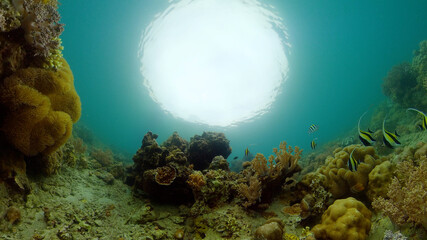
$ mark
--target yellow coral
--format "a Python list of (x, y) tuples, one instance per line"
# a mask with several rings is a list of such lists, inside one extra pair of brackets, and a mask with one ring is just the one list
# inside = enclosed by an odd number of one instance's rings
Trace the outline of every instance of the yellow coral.
[(376, 166), (369, 174), (369, 178), (368, 189), (366, 193), (366, 195), (371, 201), (375, 198), (379, 196), (385, 197), (386, 196), (388, 187), (391, 182), (395, 169), (395, 165), (393, 164), (389, 161), (385, 161), (379, 165)]
[(55, 150), (65, 143), (71, 134), (72, 124), (80, 118), (81, 110), (81, 106), (80, 99), (75, 90), (73, 82), (73, 75), (65, 59), (62, 59), (62, 66), (57, 72), (38, 68), (28, 68), (19, 70), (9, 77), (5, 79), (3, 83), (0, 87), (0, 99), (1, 113), (5, 117), (1, 129), (9, 142), (17, 149), (27, 156), (34, 156), (40, 153), (47, 155)]
[[(344, 148), (337, 148), (334, 152), (334, 157), (328, 156), (326, 160), (326, 165), (319, 169), (317, 172), (320, 176), (324, 184), (335, 198), (338, 198), (352, 193), (352, 191), (357, 192), (361, 191), (367, 187), (369, 174), (375, 166), (383, 161), (376, 155), (375, 150), (372, 146), (367, 147), (355, 145), (351, 145)], [(361, 162), (356, 172), (353, 172), (348, 169), (347, 163), (350, 154), (355, 147), (357, 147), (353, 154), (355, 158)]]
[(315, 235), (316, 239), (345, 240), (362, 240), (366, 239), (371, 227), (371, 221), (370, 221), (372, 214), (363, 203), (351, 197), (350, 198), (337, 200), (332, 204), (322, 216), (322, 220), (321, 224), (316, 225), (312, 230)]

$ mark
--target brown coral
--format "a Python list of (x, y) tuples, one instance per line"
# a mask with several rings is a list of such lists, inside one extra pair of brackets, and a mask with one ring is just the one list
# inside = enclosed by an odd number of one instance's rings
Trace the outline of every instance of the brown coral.
[(14, 224), (20, 221), (21, 217), (21, 213), (19, 209), (15, 207), (11, 206), (6, 212), (5, 217), (8, 222), (12, 224)]
[(165, 167), (160, 167), (156, 169), (155, 180), (159, 185), (170, 185), (175, 179), (177, 174), (175, 168), (168, 166), (163, 166)]
[(18, 70), (16, 73), (5, 79), (3, 83), (0, 87), (0, 104), (4, 117), (1, 129), (9, 142), (17, 149), (27, 156), (33, 156), (41, 153), (46, 155), (52, 152), (65, 143), (71, 134), (72, 124), (80, 118), (81, 108), (80, 100), (74, 88), (73, 81), (73, 76), (68, 64), (62, 58), (63, 66), (57, 72), (38, 68), (29, 68)]
[(246, 200), (242, 205), (247, 208), (253, 205), (259, 201), (261, 197), (262, 190), (261, 183), (258, 179), (257, 176), (251, 176), (248, 185), (243, 183), (238, 186), (238, 191), (239, 195), (245, 198)]
[(193, 190), (197, 192), (200, 191), (203, 186), (206, 185), (206, 181), (203, 175), (200, 171), (195, 171), (191, 174), (190, 174), (188, 179), (187, 182)]
[(412, 161), (408, 161), (402, 162), (397, 165), (397, 177), (394, 177), (388, 189), (388, 194), (387, 192), (388, 199), (384, 199), (383, 197), (379, 197), (372, 202), (372, 205), (375, 209), (383, 211), (394, 223), (401, 225), (410, 222), (423, 225), (427, 230), (427, 179), (426, 175), (427, 169), (427, 160), (426, 156), (422, 156), (419, 161), (419, 165), (415, 165)]
[(41, 1), (35, 1), (25, 0), (23, 6), (24, 10), (23, 14), (22, 27), (25, 32), (25, 40), (33, 47), (34, 55), (37, 56), (42, 56), (47, 59), (51, 55), (53, 51), (60, 48), (61, 42), (59, 38), (63, 30), (63, 24), (59, 24), (60, 16), (57, 10), (56, 1), (51, 1), (44, 3)]
[[(295, 173), (301, 170), (300, 166), (298, 165), (298, 161), (301, 157), (302, 150), (297, 147), (293, 148), (285, 142), (281, 142), (279, 149), (275, 148), (273, 150), (274, 155), (269, 156), (268, 160), (261, 154), (259, 152), (251, 162), (251, 166), (245, 169), (243, 173), (250, 182), (255, 183), (251, 178), (256, 177), (261, 184), (262, 193), (261, 200), (265, 203), (271, 201), (278, 189), (282, 188), (283, 183), (286, 181), (286, 178), (290, 177)], [(253, 200), (254, 196), (249, 196), (253, 198), (244, 205), (248, 206), (253, 205), (256, 201)], [(243, 192), (248, 190), (248, 186), (242, 187), (246, 184), (240, 184), (239, 187)], [(250, 194), (257, 195), (258, 192)]]

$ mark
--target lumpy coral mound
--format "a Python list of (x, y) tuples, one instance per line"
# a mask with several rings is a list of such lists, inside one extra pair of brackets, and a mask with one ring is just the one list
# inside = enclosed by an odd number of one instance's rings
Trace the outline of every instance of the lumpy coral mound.
[(322, 216), (322, 222), (314, 227), (312, 231), (314, 232), (316, 239), (345, 240), (362, 240), (366, 239), (371, 227), (371, 221), (370, 221), (372, 214), (363, 203), (351, 197), (350, 198), (337, 200), (332, 204)]
[(69, 67), (66, 61), (62, 58), (62, 67), (55, 71), (32, 67), (20, 70), (4, 80), (0, 87), (0, 102), (3, 118), (1, 124), (1, 130), (4, 134), (6, 138), (14, 147), (27, 156), (34, 156), (40, 153), (47, 155), (57, 149), (64, 144), (71, 134), (72, 124), (80, 118), (81, 109), (81, 105), (79, 97), (76, 92), (73, 83), (73, 76)]

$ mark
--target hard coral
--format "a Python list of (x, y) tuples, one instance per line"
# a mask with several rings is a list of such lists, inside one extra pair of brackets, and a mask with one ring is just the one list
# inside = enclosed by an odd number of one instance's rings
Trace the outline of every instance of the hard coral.
[(64, 144), (71, 134), (72, 124), (80, 118), (81, 109), (81, 105), (79, 97), (76, 92), (73, 83), (73, 76), (69, 67), (66, 61), (62, 59), (63, 66), (55, 72), (54, 71), (37, 68), (28, 68), (19, 70), (9, 77), (5, 79), (2, 85), (0, 85), (0, 108), (4, 119), (2, 123), (1, 130), (12, 145), (27, 156), (34, 156), (40, 153), (46, 155), (51, 153)]
[(386, 196), (388, 187), (391, 182), (395, 169), (395, 165), (393, 164), (389, 161), (384, 161), (384, 162), (378, 165), (369, 173), (369, 177), (368, 188), (366, 194), (368, 198), (372, 201), (375, 198), (380, 196), (384, 197)]
[(388, 200), (381, 197), (376, 198), (372, 203), (372, 205), (375, 209), (383, 211), (394, 223), (401, 225), (407, 223), (414, 223), (422, 225), (427, 230), (427, 179), (426, 175), (427, 169), (427, 157), (425, 156), (420, 157), (418, 165), (416, 165), (411, 161), (400, 162), (397, 166), (397, 177), (394, 177), (388, 189), (388, 194), (387, 192)]
[(155, 180), (159, 185), (170, 185), (175, 179), (177, 174), (175, 168), (169, 166), (165, 166), (156, 169)]
[(345, 240), (362, 240), (366, 239), (371, 227), (371, 213), (363, 203), (351, 197), (346, 199), (336, 200), (327, 210), (322, 216), (322, 223), (317, 225), (311, 230), (314, 232), (316, 239)]
[(188, 158), (190, 162), (194, 165), (194, 169), (198, 170), (202, 170), (208, 168), (213, 158), (220, 155), (226, 158), (230, 155), (231, 151), (231, 147), (229, 145), (229, 141), (223, 133), (209, 132), (204, 132), (201, 136), (197, 135), (191, 138), (188, 151)]
[[(328, 156), (326, 160), (326, 165), (319, 169), (316, 174), (318, 174), (322, 181), (322, 185), (326, 186), (329, 192), (331, 192), (334, 198), (339, 198), (353, 193), (351, 192), (360, 192), (367, 188), (368, 180), (368, 176), (374, 167), (382, 162), (382, 161), (375, 152), (375, 149), (371, 146), (367, 147), (354, 145), (351, 145), (344, 148), (337, 148), (334, 152), (334, 156)], [(352, 155), (361, 162), (356, 172), (349, 171), (347, 164), (350, 154), (356, 146), (357, 148)]]

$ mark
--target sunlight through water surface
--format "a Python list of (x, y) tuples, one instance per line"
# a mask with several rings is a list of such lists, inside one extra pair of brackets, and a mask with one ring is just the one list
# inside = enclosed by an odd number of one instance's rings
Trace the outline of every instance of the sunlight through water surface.
[(227, 126), (251, 119), (266, 112), (269, 108), (279, 92), (282, 83), (286, 78), (288, 71), (288, 63), (286, 54), (289, 47), (287, 43), (287, 35), (281, 18), (274, 13), (271, 6), (265, 6), (255, 0), (183, 0), (172, 2), (166, 10), (155, 17), (145, 31), (141, 39), (139, 54), (144, 83), (153, 99), (166, 111), (170, 113), (175, 117), (194, 122), (217, 126)]

